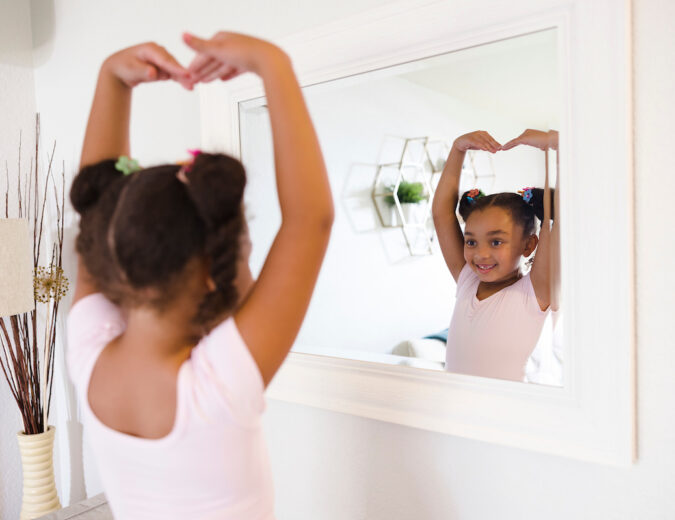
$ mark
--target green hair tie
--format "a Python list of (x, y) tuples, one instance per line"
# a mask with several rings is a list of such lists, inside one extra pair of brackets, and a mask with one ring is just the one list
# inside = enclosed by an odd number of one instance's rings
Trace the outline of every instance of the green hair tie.
[(142, 169), (141, 168), (137, 160), (131, 158), (127, 156), (120, 156), (115, 164), (115, 169), (121, 172), (126, 176), (138, 171)]

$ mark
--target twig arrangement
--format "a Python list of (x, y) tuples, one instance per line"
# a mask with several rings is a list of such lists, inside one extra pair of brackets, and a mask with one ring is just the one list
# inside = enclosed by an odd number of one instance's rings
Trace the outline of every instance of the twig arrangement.
[[(26, 435), (46, 432), (51, 402), (54, 368), (54, 354), (59, 303), (68, 290), (68, 281), (63, 274), (62, 259), (64, 232), (65, 185), (65, 167), (62, 167), (60, 187), (54, 177), (53, 164), (56, 142), (49, 155), (46, 175), (41, 179), (39, 164), (40, 118), (36, 113), (35, 148), (28, 174), (24, 175), (21, 169), (21, 138), (19, 144), (19, 155), (17, 176), (18, 218), (27, 218), (33, 233), (34, 291), (35, 307), (31, 312), (0, 319), (0, 367), (20, 411)], [(53, 192), (56, 222), (45, 221), (47, 202), (52, 187)], [(7, 181), (5, 195), (5, 218), (9, 218), (9, 167), (5, 165)], [(42, 250), (48, 251), (49, 263), (47, 267), (40, 265)], [(38, 303), (45, 306), (44, 316), (38, 315)], [(48, 239), (52, 242), (48, 249), (45, 243)]]

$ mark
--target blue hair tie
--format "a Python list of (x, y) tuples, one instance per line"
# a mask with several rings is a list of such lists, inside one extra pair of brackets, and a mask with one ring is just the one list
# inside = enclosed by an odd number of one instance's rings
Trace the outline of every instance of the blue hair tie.
[(533, 197), (533, 187), (527, 187), (522, 190), (521, 194), (524, 201), (529, 204), (531, 201)]

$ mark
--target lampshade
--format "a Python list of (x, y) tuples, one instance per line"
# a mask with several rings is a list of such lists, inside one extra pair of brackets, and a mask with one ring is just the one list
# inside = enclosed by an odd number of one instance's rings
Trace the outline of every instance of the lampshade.
[(32, 246), (33, 238), (30, 234), (28, 221), (24, 219), (0, 219), (0, 317), (24, 313), (34, 309), (33, 268)]

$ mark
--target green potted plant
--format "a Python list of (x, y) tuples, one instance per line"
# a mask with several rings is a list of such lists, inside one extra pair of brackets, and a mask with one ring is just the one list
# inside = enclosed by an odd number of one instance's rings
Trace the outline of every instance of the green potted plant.
[[(421, 207), (421, 203), (429, 198), (425, 191), (423, 182), (415, 182), (401, 181), (394, 195), (394, 191), (395, 185), (390, 187), (391, 194), (384, 198), (385, 203), (391, 208), (391, 213), (392, 225), (403, 225), (403, 223), (409, 223), (416, 220), (415, 217)], [(396, 202), (395, 197), (397, 198), (400, 206), (400, 212)]]

